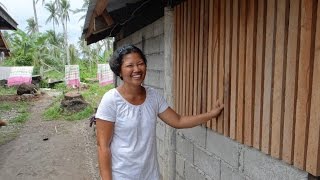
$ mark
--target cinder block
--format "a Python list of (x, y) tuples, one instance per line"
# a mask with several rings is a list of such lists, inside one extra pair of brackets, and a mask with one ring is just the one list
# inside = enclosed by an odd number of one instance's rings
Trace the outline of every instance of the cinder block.
[(162, 177), (164, 177), (166, 173), (166, 169), (165, 168), (167, 167), (165, 159), (163, 159), (163, 158), (158, 156), (159, 171)]
[(118, 48), (124, 45), (131, 44), (132, 44), (132, 40), (131, 36), (129, 36), (125, 38), (120, 40), (121, 41), (117, 41), (117, 43), (116, 47)]
[(134, 44), (141, 43), (142, 39), (142, 30), (138, 30), (140, 31), (137, 31), (130, 36), (132, 36), (131, 40), (132, 38), (132, 43)]
[(185, 166), (185, 179), (188, 180), (206, 180), (206, 178), (204, 174), (193, 166), (192, 166), (188, 163), (186, 163)]
[(252, 148), (245, 146), (242, 151), (243, 155), (243, 162), (240, 161), (240, 163), (245, 163), (242, 165), (244, 168), (244, 174), (251, 178), (255, 180), (270, 180), (268, 179), (279, 180), (287, 179), (290, 180), (307, 180), (308, 178), (308, 173), (304, 171), (298, 169), (291, 165), (289, 165), (282, 161), (271, 157), (271, 156), (265, 154), (253, 148)]
[(157, 36), (164, 33), (164, 18), (162, 18), (164, 17), (160, 18), (156, 21), (153, 23), (154, 27), (154, 36)]
[(214, 132), (208, 129), (207, 133), (206, 148), (210, 153), (214, 154), (219, 157), (222, 161), (224, 161), (229, 164), (234, 168), (238, 168), (239, 156), (240, 152), (239, 151), (239, 146), (240, 144), (224, 136)]
[(175, 180), (184, 180), (186, 179), (182, 177), (177, 174), (176, 175)]
[(194, 164), (202, 171), (211, 178), (214, 179), (220, 179), (220, 173), (221, 169), (220, 164), (220, 160), (213, 156), (205, 152), (205, 149), (194, 146)]
[(163, 81), (162, 83), (160, 80), (160, 76), (163, 76), (163, 72), (162, 71), (152, 70), (147, 70), (147, 74), (145, 80), (144, 79), (144, 84), (154, 87), (158, 87), (163, 89), (164, 87)]
[(159, 38), (159, 49), (160, 47), (159, 51), (161, 52), (164, 52), (164, 36), (159, 36), (160, 40)]
[(190, 140), (194, 143), (202, 147), (205, 147), (206, 134), (206, 130), (205, 128), (200, 126), (196, 126), (196, 127), (185, 129), (181, 129), (177, 130), (177, 132), (183, 134), (186, 138)]
[(154, 24), (152, 23), (142, 29), (142, 34), (146, 40), (150, 38), (154, 37)]
[(177, 153), (178, 153), (185, 159), (188, 161), (190, 162), (188, 163), (193, 163), (193, 152), (194, 152), (193, 148), (193, 144), (183, 137), (182, 136), (176, 135), (176, 149)]
[(148, 62), (147, 63), (147, 67), (148, 65), (147, 69), (152, 70), (164, 71), (164, 58), (163, 54), (154, 54), (146, 56)]
[(147, 55), (163, 53), (163, 50), (160, 49), (161, 43), (163, 46), (164, 42), (163, 35), (159, 35), (159, 36), (154, 37), (147, 39), (146, 39), (145, 43), (144, 50), (146, 54)]
[(157, 138), (156, 141), (157, 145), (157, 149), (158, 155), (159, 156), (165, 159), (166, 159), (167, 154), (166, 153), (165, 144), (164, 146), (164, 141), (161, 140)]
[(166, 127), (164, 122), (159, 119), (158, 119), (156, 127), (156, 134), (157, 138), (158, 138), (163, 141), (165, 140)]
[(246, 180), (246, 179), (243, 174), (242, 174), (238, 171), (229, 165), (222, 161), (221, 164), (221, 180)]
[(185, 160), (178, 154), (176, 154), (176, 173), (180, 176), (184, 178), (185, 176)]

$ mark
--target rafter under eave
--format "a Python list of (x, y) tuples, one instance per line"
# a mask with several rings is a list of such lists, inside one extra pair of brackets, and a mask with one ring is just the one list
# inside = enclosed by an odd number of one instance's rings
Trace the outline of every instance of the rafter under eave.
[(93, 34), (96, 30), (100, 31), (103, 28), (99, 27), (97, 30), (96, 23), (98, 18), (99, 19), (102, 17), (104, 20), (104, 24), (106, 25), (104, 28), (109, 26), (113, 24), (114, 22), (112, 18), (109, 14), (106, 9), (107, 8), (108, 0), (98, 0), (96, 4), (91, 17), (90, 20), (89, 26), (85, 36), (85, 40), (86, 39)]

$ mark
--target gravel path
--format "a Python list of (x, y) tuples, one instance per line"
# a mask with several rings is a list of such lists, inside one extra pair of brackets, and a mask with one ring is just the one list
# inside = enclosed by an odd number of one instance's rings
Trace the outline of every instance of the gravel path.
[(0, 146), (0, 179), (7, 180), (63, 180), (93, 180), (98, 179), (98, 169), (95, 138), (93, 130), (89, 127), (87, 118), (86, 120), (70, 122), (66, 121), (44, 121), (41, 116), (42, 112), (49, 106), (53, 99), (50, 95), (46, 94), (38, 100), (32, 103), (30, 119), (26, 123), (15, 140)]

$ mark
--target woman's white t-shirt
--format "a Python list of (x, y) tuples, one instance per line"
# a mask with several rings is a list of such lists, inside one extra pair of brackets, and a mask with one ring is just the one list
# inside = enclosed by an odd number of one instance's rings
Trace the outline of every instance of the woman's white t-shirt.
[(168, 107), (168, 105), (164, 98), (154, 89), (149, 87), (145, 87), (146, 91), (146, 98), (142, 105), (134, 105), (125, 100), (115, 88), (108, 91), (103, 97), (97, 110), (96, 118), (103, 120), (114, 122), (114, 132), (112, 141), (110, 146), (112, 155), (112, 172), (113, 180), (124, 180), (128, 179), (133, 180), (158, 180), (160, 175), (158, 166), (156, 144), (156, 122), (158, 114), (164, 112)]

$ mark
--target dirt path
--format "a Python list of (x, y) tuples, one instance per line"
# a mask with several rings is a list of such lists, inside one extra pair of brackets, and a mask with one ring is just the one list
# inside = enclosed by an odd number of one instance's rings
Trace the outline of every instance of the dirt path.
[(7, 180), (74, 180), (91, 180), (98, 179), (98, 166), (97, 164), (95, 139), (93, 131), (88, 125), (88, 120), (77, 121), (73, 122), (63, 121), (43, 121), (40, 114), (49, 106), (52, 101), (52, 96), (46, 95), (33, 103), (32, 103), (30, 120), (28, 120), (16, 139), (4, 145), (0, 146), (0, 179)]

